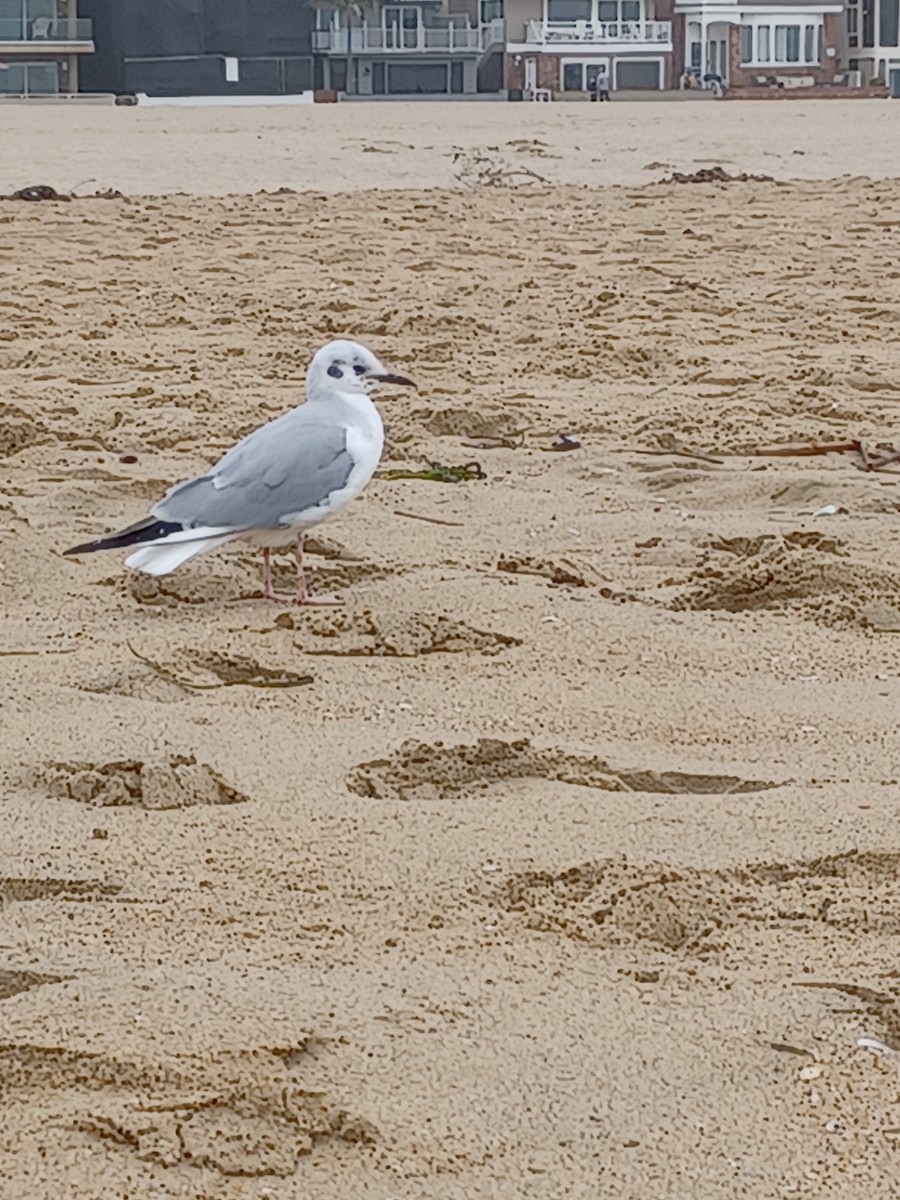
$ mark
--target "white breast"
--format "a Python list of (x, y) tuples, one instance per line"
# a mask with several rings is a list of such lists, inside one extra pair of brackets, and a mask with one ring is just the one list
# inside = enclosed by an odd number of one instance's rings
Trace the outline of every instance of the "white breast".
[(318, 505), (300, 512), (283, 514), (281, 521), (295, 529), (308, 528), (332, 516), (360, 493), (371, 478), (381, 458), (384, 442), (384, 431), (381, 417), (376, 407), (367, 395), (348, 395), (340, 397), (346, 418), (346, 447), (354, 464), (344, 487), (331, 493)]

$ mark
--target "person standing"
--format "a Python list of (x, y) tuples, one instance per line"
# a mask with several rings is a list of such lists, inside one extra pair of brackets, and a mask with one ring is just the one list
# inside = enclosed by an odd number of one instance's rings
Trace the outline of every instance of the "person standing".
[(610, 77), (608, 69), (606, 65), (601, 65), (598, 70), (595, 81), (595, 93), (598, 101), (610, 101)]

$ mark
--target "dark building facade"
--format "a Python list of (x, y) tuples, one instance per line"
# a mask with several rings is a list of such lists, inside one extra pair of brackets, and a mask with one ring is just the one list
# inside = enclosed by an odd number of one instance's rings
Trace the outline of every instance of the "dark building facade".
[(311, 36), (316, 14), (305, 0), (79, 0), (79, 14), (93, 21), (95, 52), (82, 66), (80, 85), (81, 91), (174, 96), (287, 95), (310, 90), (315, 84)]

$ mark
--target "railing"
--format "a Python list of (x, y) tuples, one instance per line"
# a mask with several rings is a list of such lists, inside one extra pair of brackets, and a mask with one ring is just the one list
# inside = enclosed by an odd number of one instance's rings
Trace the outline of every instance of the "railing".
[(29, 20), (9, 19), (0, 19), (0, 42), (26, 42), (32, 44), (46, 42), (91, 42), (93, 37), (92, 20), (88, 18), (52, 19), (43, 16)]
[(558, 22), (528, 21), (526, 40), (528, 44), (569, 43), (634, 43), (655, 44), (671, 42), (671, 22), (665, 21), (591, 23), (586, 21)]
[(420, 26), (411, 28), (396, 26), (385, 28), (364, 26), (353, 28), (351, 32), (346, 29), (318, 31), (313, 32), (313, 47), (315, 51), (344, 54), (348, 52), (348, 32), (352, 33), (350, 44), (351, 52), (358, 53), (369, 51), (392, 53), (409, 53), (429, 51), (477, 51), (481, 49), (480, 30), (471, 26), (461, 23), (439, 28), (424, 28)]
[(480, 41), (480, 46), (482, 50), (486, 50), (493, 45), (506, 42), (506, 23), (503, 18), (499, 18), (482, 25), (480, 32), (481, 36)]

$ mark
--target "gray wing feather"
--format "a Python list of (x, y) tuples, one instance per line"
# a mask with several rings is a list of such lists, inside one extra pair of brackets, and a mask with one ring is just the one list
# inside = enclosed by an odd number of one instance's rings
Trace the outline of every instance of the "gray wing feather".
[(283, 517), (315, 507), (346, 485), (355, 462), (347, 450), (345, 427), (298, 420), (302, 412), (295, 410), (248, 435), (223, 457), (206, 475), (173, 487), (153, 511), (154, 516), (188, 526), (239, 529), (277, 528), (285, 526)]

